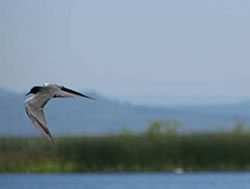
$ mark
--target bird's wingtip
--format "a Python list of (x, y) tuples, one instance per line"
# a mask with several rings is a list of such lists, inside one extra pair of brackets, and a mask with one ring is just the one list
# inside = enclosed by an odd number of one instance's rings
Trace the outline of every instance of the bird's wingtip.
[(55, 142), (53, 138), (50, 133), (45, 136), (49, 141), (51, 144), (55, 144)]

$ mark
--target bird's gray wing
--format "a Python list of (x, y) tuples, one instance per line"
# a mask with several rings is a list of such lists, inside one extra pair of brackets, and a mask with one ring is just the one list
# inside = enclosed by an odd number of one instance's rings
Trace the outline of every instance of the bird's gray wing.
[[(42, 106), (39, 104), (34, 104), (32, 98), (25, 103), (25, 106), (26, 112), (28, 116), (31, 120), (34, 126), (38, 128), (43, 135), (47, 138), (53, 143), (54, 143), (53, 139), (50, 133), (48, 127), (47, 129), (47, 124)], [(40, 105), (41, 106), (36, 106), (36, 105)]]
[(71, 89), (65, 88), (67, 87), (59, 86), (58, 85), (58, 90), (56, 92), (54, 97), (74, 97), (79, 96), (91, 99), (95, 99), (91, 97), (90, 97), (79, 92), (75, 91)]

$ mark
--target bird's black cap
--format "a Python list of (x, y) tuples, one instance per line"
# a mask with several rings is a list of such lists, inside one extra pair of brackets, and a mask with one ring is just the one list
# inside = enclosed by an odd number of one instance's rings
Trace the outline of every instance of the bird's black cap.
[(30, 94), (35, 94), (41, 90), (39, 89), (43, 88), (39, 86), (35, 86), (33, 87), (32, 87), (30, 91), (26, 94), (26, 96)]

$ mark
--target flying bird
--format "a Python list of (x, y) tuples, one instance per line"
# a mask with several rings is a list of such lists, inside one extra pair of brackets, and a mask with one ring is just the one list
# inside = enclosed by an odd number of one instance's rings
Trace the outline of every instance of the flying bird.
[(54, 143), (53, 137), (51, 135), (48, 128), (43, 109), (47, 103), (51, 98), (55, 98), (60, 97), (62, 98), (67, 97), (78, 97), (76, 96), (84, 97), (90, 99), (95, 99), (93, 98), (88, 96), (80, 93), (71, 89), (66, 88), (62, 86), (55, 84), (48, 84), (46, 83), (42, 86), (34, 86), (26, 95), (26, 96), (30, 94), (35, 94), (29, 98), (25, 101), (25, 106), (26, 112), (28, 116), (31, 120), (34, 126), (37, 127), (44, 136), (53, 143)]

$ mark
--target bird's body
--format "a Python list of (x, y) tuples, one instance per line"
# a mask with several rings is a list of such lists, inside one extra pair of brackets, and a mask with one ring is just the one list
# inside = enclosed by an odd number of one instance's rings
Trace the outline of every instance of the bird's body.
[(51, 98), (62, 97), (62, 98), (67, 97), (74, 97), (79, 96), (91, 99), (94, 99), (90, 97), (80, 93), (56, 84), (46, 84), (43, 86), (37, 86), (33, 87), (27, 95), (33, 93), (34, 95), (26, 100), (25, 103), (25, 107), (27, 114), (31, 120), (35, 127), (37, 127), (44, 136), (47, 137), (53, 144), (53, 139), (47, 127), (47, 123), (45, 117), (43, 109), (46, 104)]

